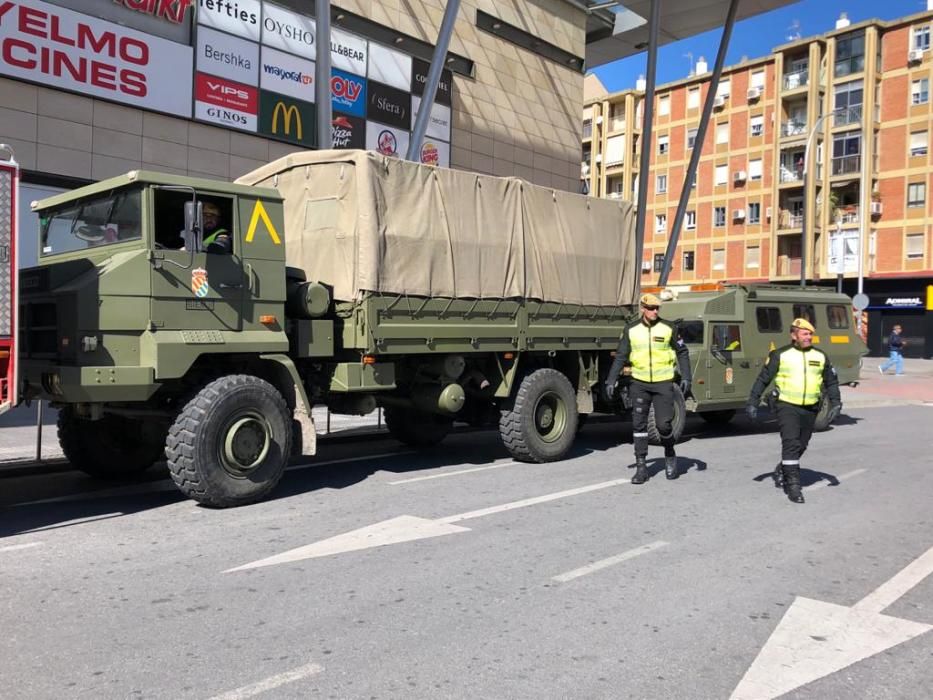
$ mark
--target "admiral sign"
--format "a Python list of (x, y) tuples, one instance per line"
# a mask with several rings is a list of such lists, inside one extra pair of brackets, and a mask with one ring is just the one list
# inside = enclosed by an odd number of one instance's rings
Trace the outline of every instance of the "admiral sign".
[(210, 27), (257, 42), (260, 41), (262, 8), (260, 0), (199, 0), (197, 17), (200, 25)]
[(347, 114), (358, 117), (365, 117), (367, 104), (365, 79), (334, 69), (332, 72), (331, 83), (332, 107), (333, 111)]
[(0, 1), (0, 74), (105, 99), (186, 117), (191, 117), (192, 48), (36, 0)]
[(258, 101), (258, 92), (256, 88), (224, 79), (220, 77), (198, 73), (196, 77), (195, 102), (195, 116), (199, 119), (232, 128), (255, 132), (257, 127)]

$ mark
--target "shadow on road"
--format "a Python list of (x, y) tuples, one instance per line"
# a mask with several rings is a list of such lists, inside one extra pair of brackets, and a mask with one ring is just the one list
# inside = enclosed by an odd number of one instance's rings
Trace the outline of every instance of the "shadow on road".
[[(835, 475), (805, 468), (802, 467), (800, 471), (800, 479), (802, 487), (809, 487), (826, 480), (828, 486), (833, 487), (841, 485), (838, 479)], [(759, 482), (767, 481), (773, 485), (773, 470), (754, 476), (753, 480)]]

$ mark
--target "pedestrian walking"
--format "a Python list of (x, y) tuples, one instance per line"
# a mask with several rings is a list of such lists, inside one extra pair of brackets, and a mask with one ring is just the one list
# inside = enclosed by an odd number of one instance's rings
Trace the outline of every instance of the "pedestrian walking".
[(688, 350), (673, 325), (659, 317), (661, 300), (653, 294), (645, 294), (640, 299), (641, 317), (628, 324), (622, 331), (615, 358), (605, 381), (606, 395), (612, 398), (622, 367), (629, 367), (632, 379), (630, 395), (633, 405), (633, 431), (636, 472), (632, 479), (633, 485), (647, 482), (648, 424), (649, 409), (653, 406), (656, 426), (664, 449), (666, 478), (677, 479), (678, 473), (673, 431), (675, 370), (679, 370), (681, 390), (686, 397), (690, 392), (692, 377)]
[(808, 446), (824, 391), (831, 405), (830, 422), (841, 413), (842, 404), (835, 370), (825, 353), (812, 345), (814, 326), (804, 318), (797, 318), (791, 324), (791, 344), (772, 351), (757, 378), (748, 400), (746, 411), (751, 420), (756, 420), (761, 397), (770, 384), (774, 383), (773, 395), (781, 438), (781, 460), (774, 474), (776, 486), (782, 486), (790, 501), (804, 504), (800, 481), (800, 459)]
[(903, 350), (907, 342), (902, 336), (902, 329), (901, 325), (897, 324), (893, 328), (888, 341), (889, 359), (878, 367), (879, 371), (883, 376), (891, 366), (895, 366), (895, 376), (903, 376), (904, 371)]

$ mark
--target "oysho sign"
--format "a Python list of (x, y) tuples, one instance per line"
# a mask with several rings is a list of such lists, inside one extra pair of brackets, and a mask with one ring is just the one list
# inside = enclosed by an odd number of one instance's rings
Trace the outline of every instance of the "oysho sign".
[(266, 3), (264, 9), (262, 20), (262, 43), (267, 46), (297, 54), (301, 56), (314, 56), (315, 28), (314, 21), (310, 18), (280, 7)]
[(159, 111), (191, 117), (192, 48), (36, 0), (0, 1), (0, 74)]

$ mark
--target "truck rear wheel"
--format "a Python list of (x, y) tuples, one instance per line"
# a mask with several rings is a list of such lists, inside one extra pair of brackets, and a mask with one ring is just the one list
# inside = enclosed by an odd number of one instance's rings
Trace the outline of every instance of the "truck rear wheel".
[(565, 375), (555, 369), (541, 368), (525, 376), (519, 387), (512, 406), (501, 411), (499, 426), (502, 442), (516, 460), (540, 463), (559, 460), (566, 454), (575, 439), (578, 422), (578, 414), (575, 391)]
[(115, 479), (131, 477), (146, 470), (163, 457), (165, 433), (163, 424), (107, 414), (95, 421), (78, 418), (72, 407), (65, 407), (59, 412), (57, 424), (59, 442), (66, 458), (75, 468), (96, 478)]
[(251, 375), (230, 375), (212, 381), (199, 391), (182, 409), (169, 431), (166, 447), (169, 469), (174, 482), (185, 495), (205, 505), (220, 507), (238, 506), (261, 500), (276, 486), (283, 474), (291, 451), (292, 435), (292, 416), (281, 394), (268, 382)]
[(412, 408), (394, 407), (384, 407), (383, 414), (387, 429), (394, 438), (406, 445), (414, 447), (430, 447), (439, 443), (445, 438), (452, 428), (453, 419), (445, 416), (429, 413)]
[[(686, 421), (686, 406), (684, 397), (679, 387), (675, 384), (673, 388), (673, 401), (674, 415), (672, 421), (672, 427), (675, 442), (679, 440), (683, 433)], [(648, 431), (649, 443), (655, 445), (661, 445), (660, 436), (656, 425), (653, 404), (649, 411), (648, 422)]]

